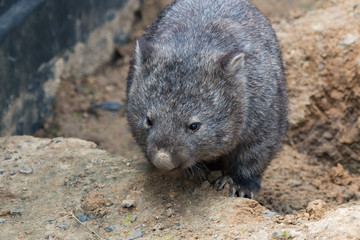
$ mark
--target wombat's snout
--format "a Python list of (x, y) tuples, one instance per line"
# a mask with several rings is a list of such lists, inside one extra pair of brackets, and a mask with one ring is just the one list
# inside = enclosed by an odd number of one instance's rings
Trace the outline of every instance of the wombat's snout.
[(152, 160), (152, 162), (154, 165), (156, 167), (160, 169), (169, 171), (175, 169), (177, 166), (172, 161), (171, 157), (169, 153), (164, 151), (165, 150), (159, 150), (154, 156)]

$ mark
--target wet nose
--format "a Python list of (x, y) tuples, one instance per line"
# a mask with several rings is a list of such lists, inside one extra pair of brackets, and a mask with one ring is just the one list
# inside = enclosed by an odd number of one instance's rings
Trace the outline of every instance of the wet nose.
[(155, 155), (152, 161), (152, 162), (155, 166), (156, 167), (160, 169), (167, 170), (169, 171), (174, 169), (175, 168), (176, 168), (175, 164), (172, 161), (171, 157), (169, 153), (164, 151), (165, 150), (159, 150)]

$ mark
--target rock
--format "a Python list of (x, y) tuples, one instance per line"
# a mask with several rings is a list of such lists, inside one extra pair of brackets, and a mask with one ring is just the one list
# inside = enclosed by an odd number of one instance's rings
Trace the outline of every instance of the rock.
[(6, 157), (5, 155), (5, 160), (10, 160), (12, 157), (12, 155), (7, 155)]
[(299, 239), (358, 239), (360, 235), (360, 218), (354, 218), (350, 219), (350, 217), (354, 215), (359, 216), (360, 210), (359, 204), (346, 204), (341, 206), (336, 209), (328, 211), (324, 215), (320, 220), (316, 221), (311, 221), (305, 224), (306, 228), (307, 229), (298, 234)]
[(129, 237), (125, 239), (127, 240), (131, 240), (143, 237), (143, 234), (141, 230), (137, 229), (138, 230), (134, 230), (131, 234), (132, 235), (127, 236)]
[(293, 179), (290, 183), (290, 187), (295, 187), (300, 186), (303, 184), (301, 182), (294, 180)]
[(1, 218), (0, 219), (0, 223), (4, 223), (5, 221), (5, 219)]
[(63, 141), (63, 137), (56, 137), (58, 138), (53, 138), (51, 141), (55, 143), (59, 143)]
[(33, 173), (33, 169), (27, 165), (24, 166), (24, 167), (19, 170), (19, 172), (25, 174), (29, 174)]
[(67, 226), (63, 224), (58, 224), (55, 226), (64, 230), (67, 230)]
[(10, 209), (10, 215), (14, 216), (18, 215), (22, 215), (23, 211), (23, 210), (15, 208), (11, 208), (13, 209)]
[(121, 207), (126, 208), (131, 208), (136, 206), (136, 201), (134, 200), (128, 199), (126, 199), (122, 201), (121, 206)]
[(84, 222), (88, 220), (86, 216), (83, 214), (78, 215), (77, 217), (80, 222)]
[(116, 226), (112, 226), (114, 225), (110, 226), (109, 226), (105, 228), (106, 233), (107, 232), (111, 232), (116, 229)]
[(135, 216), (134, 214), (130, 219), (131, 223), (135, 222), (137, 218), (136, 214)]
[(266, 210), (262, 212), (262, 214), (270, 218), (273, 218), (276, 214), (276, 213), (271, 211), (267, 209)]
[(309, 215), (309, 218), (312, 219), (320, 219), (324, 214), (327, 210), (328, 208), (325, 202), (321, 200), (316, 200), (309, 203), (306, 209), (306, 211)]
[(351, 178), (347, 172), (343, 167), (341, 164), (337, 164), (337, 166), (332, 168), (331, 169), (329, 173), (330, 180), (334, 183), (341, 186), (345, 186), (350, 184), (352, 179)]

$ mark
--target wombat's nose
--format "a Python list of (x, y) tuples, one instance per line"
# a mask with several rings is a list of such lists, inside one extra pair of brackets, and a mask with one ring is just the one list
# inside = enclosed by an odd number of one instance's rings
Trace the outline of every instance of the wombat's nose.
[(171, 160), (170, 154), (162, 150), (159, 150), (155, 155), (152, 161), (152, 162), (157, 168), (170, 171), (177, 167)]

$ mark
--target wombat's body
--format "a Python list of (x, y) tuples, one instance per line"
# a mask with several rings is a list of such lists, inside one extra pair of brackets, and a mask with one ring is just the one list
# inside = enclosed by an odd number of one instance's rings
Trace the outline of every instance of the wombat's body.
[(188, 170), (199, 173), (205, 168), (223, 170), (224, 175), (218, 182), (220, 190), (228, 182), (231, 186), (231, 194), (250, 195), (259, 190), (262, 174), (275, 154), (279, 149), (287, 128), (287, 105), (286, 86), (280, 51), (275, 34), (266, 18), (252, 5), (246, 0), (177, 0), (168, 6), (138, 40), (129, 73), (127, 91), (127, 111), (130, 128), (136, 140), (148, 158), (156, 167), (167, 171)]

